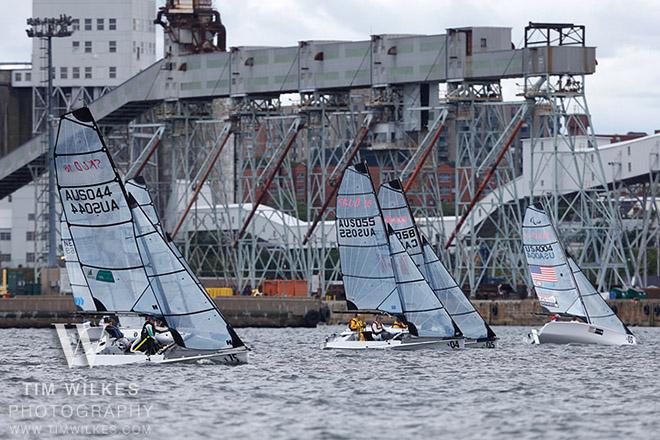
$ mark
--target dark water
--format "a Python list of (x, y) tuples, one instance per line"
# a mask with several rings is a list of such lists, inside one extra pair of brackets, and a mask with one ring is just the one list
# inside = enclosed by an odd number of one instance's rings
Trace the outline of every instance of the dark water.
[[(80, 438), (85, 437), (186, 439), (209, 438), (234, 439), (402, 439), (425, 438), (507, 439), (660, 438), (660, 328), (633, 328), (642, 344), (636, 347), (570, 346), (529, 346), (522, 342), (528, 327), (502, 327), (494, 329), (501, 337), (500, 349), (492, 350), (345, 353), (321, 351), (318, 344), (338, 326), (313, 329), (240, 329), (239, 333), (253, 348), (249, 365), (236, 367), (205, 365), (140, 366), (68, 369), (52, 330), (0, 330), (1, 351), (0, 438)], [(87, 392), (65, 388), (86, 385)]]

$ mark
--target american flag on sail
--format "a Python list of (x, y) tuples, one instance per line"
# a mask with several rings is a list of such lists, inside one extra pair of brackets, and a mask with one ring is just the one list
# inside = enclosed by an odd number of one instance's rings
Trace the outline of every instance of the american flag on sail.
[(531, 265), (529, 266), (532, 280), (536, 282), (558, 282), (556, 271), (554, 267), (548, 267)]

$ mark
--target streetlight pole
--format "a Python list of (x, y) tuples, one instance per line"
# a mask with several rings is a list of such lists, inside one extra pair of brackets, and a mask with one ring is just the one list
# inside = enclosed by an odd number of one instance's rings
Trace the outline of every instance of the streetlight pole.
[(58, 266), (56, 251), (57, 247), (56, 226), (56, 192), (55, 173), (54, 154), (53, 123), (54, 118), (52, 98), (53, 90), (52, 38), (71, 36), (74, 32), (68, 28), (74, 23), (71, 16), (61, 15), (57, 18), (27, 18), (27, 25), (31, 27), (25, 31), (29, 38), (39, 38), (47, 40), (47, 94), (46, 101), (47, 105), (46, 126), (46, 131), (48, 146), (48, 202), (49, 206), (48, 213), (48, 267), (53, 268)]

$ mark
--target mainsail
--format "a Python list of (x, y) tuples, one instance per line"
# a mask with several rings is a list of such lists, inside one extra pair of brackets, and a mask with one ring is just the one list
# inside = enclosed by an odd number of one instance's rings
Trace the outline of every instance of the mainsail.
[(435, 294), (465, 337), (476, 339), (482, 339), (495, 336), (492, 331), (465, 295), (439, 259), (432, 247), (418, 229), (399, 179), (381, 185), (378, 195), (380, 204), (385, 220), (393, 229)]
[(183, 337), (178, 341), (189, 349), (220, 349), (239, 346), (243, 344), (200, 286), (197, 280), (180, 261), (135, 198), (127, 193), (89, 110), (84, 108), (62, 116), (55, 149), (55, 168), (63, 214), (77, 260), (87, 286), (98, 309), (119, 312), (133, 312), (161, 316), (175, 333)]
[(422, 337), (449, 337), (460, 336), (456, 329), (452, 320), (443, 305), (435, 295), (415, 263), (404, 247), (393, 229), (389, 226), (389, 238), (392, 263), (394, 270), (397, 288), (400, 297), (404, 315), (408, 323), (411, 334)]
[(526, 210), (523, 226), (523, 238), (524, 250), (533, 284), (541, 305), (551, 313), (565, 314), (584, 318), (587, 322), (617, 331), (627, 333), (631, 333), (619, 319), (591, 284), (575, 262), (566, 256), (548, 216), (545, 212), (530, 206)]
[(392, 266), (388, 239), (373, 185), (367, 167), (363, 164), (347, 167), (339, 187), (336, 201), (337, 239), (339, 249), (341, 270), (349, 309), (378, 310), (393, 314), (400, 314), (402, 310)]
[(554, 229), (546, 213), (531, 206), (526, 210), (522, 228), (524, 252), (534, 287), (540, 303), (548, 312), (586, 317), (586, 313), (579, 293), (565, 255)]
[(74, 304), (83, 311), (96, 311), (97, 308), (81, 267), (75, 248), (68, 225), (63, 215), (60, 225), (61, 240), (65, 262), (65, 266), (67, 271), (72, 292), (74, 299)]

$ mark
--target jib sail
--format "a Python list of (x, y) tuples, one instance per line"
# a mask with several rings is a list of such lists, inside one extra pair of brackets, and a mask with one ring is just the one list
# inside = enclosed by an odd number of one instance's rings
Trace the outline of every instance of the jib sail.
[(400, 297), (404, 315), (408, 323), (411, 334), (422, 337), (450, 337), (459, 336), (452, 320), (443, 305), (435, 295), (399, 239), (393, 229), (389, 227), (389, 237), (391, 256), (396, 282), (397, 289)]

